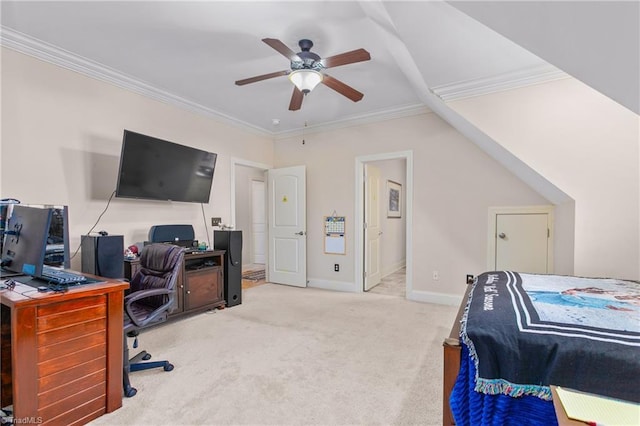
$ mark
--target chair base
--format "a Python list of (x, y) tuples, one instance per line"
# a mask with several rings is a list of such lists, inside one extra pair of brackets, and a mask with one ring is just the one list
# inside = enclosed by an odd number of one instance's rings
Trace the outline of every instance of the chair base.
[(171, 371), (175, 367), (167, 361), (152, 361), (154, 362), (149, 362), (130, 364), (129, 369), (130, 372), (145, 370), (155, 368), (162, 368), (166, 371)]
[(129, 373), (132, 372), (156, 368), (163, 368), (164, 371), (171, 371), (175, 368), (170, 362), (165, 360), (161, 361), (141, 362), (141, 361), (150, 359), (151, 355), (147, 351), (142, 351), (128, 360), (128, 353), (129, 351), (125, 341), (125, 349), (124, 353), (125, 357), (125, 364), (123, 370), (123, 392), (125, 397), (129, 398), (135, 396), (137, 392), (137, 389), (131, 386), (129, 378)]

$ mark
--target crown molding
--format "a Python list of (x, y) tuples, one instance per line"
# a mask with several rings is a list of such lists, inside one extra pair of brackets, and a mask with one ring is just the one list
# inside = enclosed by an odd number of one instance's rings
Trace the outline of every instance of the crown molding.
[(431, 92), (442, 100), (446, 102), (503, 91), (560, 79), (569, 78), (569, 75), (551, 65), (547, 64), (488, 77), (468, 80), (432, 87)]
[[(211, 118), (260, 136), (280, 140), (306, 133), (315, 133), (361, 125), (431, 112), (429, 108), (423, 104), (415, 104), (349, 117), (331, 122), (314, 125), (302, 129), (274, 132), (232, 117), (192, 101), (176, 95), (102, 64), (63, 49), (7, 27), (0, 25), (0, 45), (58, 66), (116, 86), (181, 109)], [(546, 65), (490, 77), (464, 81), (430, 88), (431, 92), (444, 101), (449, 101), (496, 92), (569, 77), (567, 74), (550, 65)]]
[(96, 79), (142, 95), (177, 107), (194, 113), (214, 118), (227, 124), (238, 127), (260, 136), (272, 137), (273, 133), (264, 129), (234, 118), (197, 103), (173, 94), (102, 64), (32, 37), (4, 26), (0, 26), (0, 45), (58, 66)]
[[(213, 118), (233, 126), (241, 128), (257, 135), (280, 139), (297, 135), (302, 133), (302, 129), (288, 131), (277, 133), (234, 118), (197, 103), (173, 94), (102, 64), (68, 51), (7, 27), (0, 25), (0, 45), (58, 66), (119, 87), (191, 112)], [(406, 106), (348, 118), (305, 128), (303, 132), (316, 132), (359, 125), (383, 120), (424, 113), (429, 111), (423, 104)]]

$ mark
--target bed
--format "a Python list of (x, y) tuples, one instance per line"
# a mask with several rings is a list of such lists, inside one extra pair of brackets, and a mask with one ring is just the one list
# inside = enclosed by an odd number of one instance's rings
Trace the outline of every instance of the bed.
[(515, 424), (548, 425), (557, 424), (550, 386), (556, 385), (591, 393), (640, 403), (640, 286), (639, 282), (552, 275), (524, 274), (507, 271), (495, 271), (481, 274), (468, 288), (450, 335), (444, 342), (444, 379), (443, 424)]

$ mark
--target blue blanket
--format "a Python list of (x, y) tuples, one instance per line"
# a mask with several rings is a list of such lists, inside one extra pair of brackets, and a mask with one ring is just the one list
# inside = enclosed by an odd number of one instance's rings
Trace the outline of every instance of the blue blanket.
[(563, 276), (523, 274), (501, 271), (481, 274), (477, 279), (471, 292), (462, 321), (461, 340), (468, 347), (476, 368), (475, 391), (493, 395), (502, 394), (512, 396), (533, 395), (546, 400), (551, 400), (550, 384), (640, 403), (640, 387), (637, 382), (640, 374), (640, 283), (610, 279), (593, 279)]
[(451, 409), (456, 425), (461, 426), (471, 425), (520, 426), (557, 426), (558, 424), (553, 402), (544, 400), (532, 395), (524, 395), (516, 398), (503, 394), (491, 395), (475, 391), (476, 371), (474, 363), (470, 356), (467, 346), (463, 344), (461, 349), (461, 360), (460, 371), (449, 399)]

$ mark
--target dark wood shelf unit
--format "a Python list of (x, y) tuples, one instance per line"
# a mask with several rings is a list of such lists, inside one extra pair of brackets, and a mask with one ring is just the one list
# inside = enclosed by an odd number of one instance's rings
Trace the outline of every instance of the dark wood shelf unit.
[[(223, 308), (225, 304), (223, 289), (224, 271), (224, 250), (201, 250), (185, 253), (181, 275), (178, 279), (177, 288), (177, 306), (175, 311), (170, 315), (170, 319), (183, 315), (218, 308)], [(124, 267), (126, 279), (131, 279), (140, 268), (140, 259), (126, 260)]]

